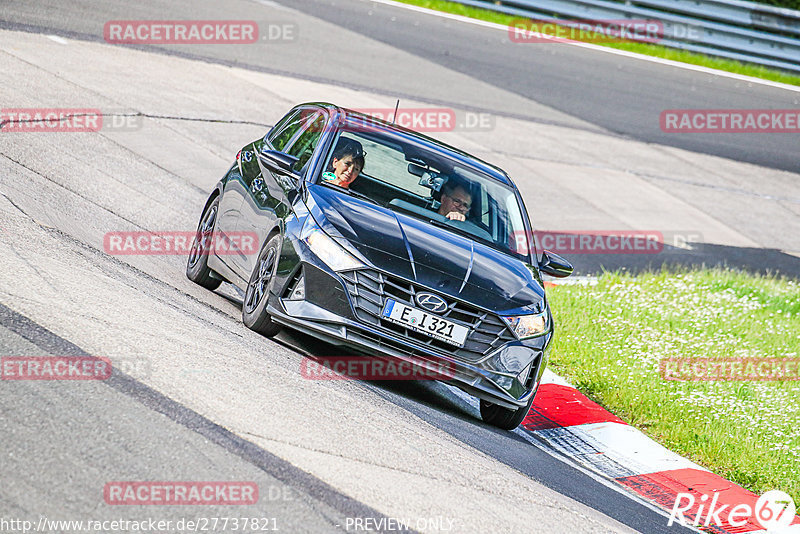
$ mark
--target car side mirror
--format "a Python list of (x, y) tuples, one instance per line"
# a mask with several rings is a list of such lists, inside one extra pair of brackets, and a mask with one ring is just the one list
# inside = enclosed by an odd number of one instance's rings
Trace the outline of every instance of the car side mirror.
[(564, 278), (570, 276), (573, 272), (573, 266), (567, 260), (556, 254), (547, 250), (544, 250), (538, 266), (540, 272), (558, 278)]
[(293, 166), (300, 160), (298, 158), (282, 152), (273, 150), (266, 150), (259, 153), (258, 157), (261, 163), (270, 171), (280, 175), (297, 177), (297, 174)]

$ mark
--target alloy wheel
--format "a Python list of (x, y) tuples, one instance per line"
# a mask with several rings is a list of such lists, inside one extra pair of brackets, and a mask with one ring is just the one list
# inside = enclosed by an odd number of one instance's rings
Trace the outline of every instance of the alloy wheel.
[(265, 294), (274, 269), (276, 254), (275, 248), (267, 248), (260, 258), (257, 270), (250, 282), (248, 286), (245, 298), (245, 306), (248, 313), (252, 313), (258, 305)]

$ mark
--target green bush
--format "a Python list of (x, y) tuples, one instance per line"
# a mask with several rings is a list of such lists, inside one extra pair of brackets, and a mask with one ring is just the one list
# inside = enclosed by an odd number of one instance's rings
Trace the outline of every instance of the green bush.
[(800, 0), (751, 0), (760, 3), (770, 5), (797, 10), (800, 10)]

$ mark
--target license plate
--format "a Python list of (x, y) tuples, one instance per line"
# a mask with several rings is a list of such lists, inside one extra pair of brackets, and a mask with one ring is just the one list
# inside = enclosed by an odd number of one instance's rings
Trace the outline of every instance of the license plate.
[(388, 298), (381, 315), (388, 320), (415, 331), (460, 347), (464, 344), (469, 331), (468, 328), (424, 311), (398, 302)]

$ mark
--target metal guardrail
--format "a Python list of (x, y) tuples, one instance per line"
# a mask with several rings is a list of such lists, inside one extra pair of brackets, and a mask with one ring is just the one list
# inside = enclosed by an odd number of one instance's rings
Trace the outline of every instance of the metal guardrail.
[(634, 0), (636, 5), (648, 6), (660, 9), (718, 21), (743, 27), (750, 27), (763, 30), (790, 33), (800, 36), (800, 12), (752, 2), (735, 0)]
[(452, 0), (458, 3), (491, 10), (525, 18), (554, 20), (552, 19), (614, 20), (635, 19), (658, 20), (663, 24), (663, 36), (657, 43), (665, 46), (732, 59), (793, 72), (800, 73), (800, 11), (781, 8), (739, 0), (628, 0), (623, 3), (610, 0), (503, 0), (499, 3), (494, 0)]

